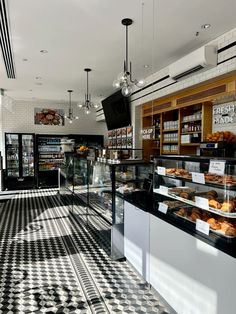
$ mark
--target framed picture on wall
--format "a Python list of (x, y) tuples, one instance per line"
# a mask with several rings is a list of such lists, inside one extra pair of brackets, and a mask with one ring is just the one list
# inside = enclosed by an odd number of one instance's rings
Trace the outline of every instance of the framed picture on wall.
[(38, 108), (34, 108), (34, 123), (40, 125), (51, 125), (64, 126), (64, 114), (65, 114), (63, 109), (54, 109)]

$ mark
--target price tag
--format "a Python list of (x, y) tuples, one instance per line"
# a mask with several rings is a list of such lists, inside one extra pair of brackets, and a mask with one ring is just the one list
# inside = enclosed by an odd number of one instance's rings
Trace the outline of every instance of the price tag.
[(209, 171), (207, 172), (219, 175), (224, 175), (225, 173), (225, 161), (210, 160), (209, 169)]
[(158, 211), (162, 212), (162, 213), (166, 214), (168, 209), (168, 205), (164, 203), (160, 202), (159, 201)]
[(192, 182), (198, 183), (205, 184), (205, 177), (203, 173), (192, 172)]
[(197, 230), (207, 235), (209, 235), (209, 231), (210, 227), (209, 223), (206, 222), (199, 219), (197, 219), (196, 222), (196, 230)]
[(208, 199), (201, 197), (195, 196), (195, 203), (197, 207), (199, 207), (203, 209), (207, 209), (208, 210), (209, 208)]
[(162, 193), (167, 194), (168, 194), (168, 187), (160, 185), (159, 188)]
[(167, 168), (158, 166), (157, 169), (157, 173), (160, 175), (166, 175), (166, 169)]

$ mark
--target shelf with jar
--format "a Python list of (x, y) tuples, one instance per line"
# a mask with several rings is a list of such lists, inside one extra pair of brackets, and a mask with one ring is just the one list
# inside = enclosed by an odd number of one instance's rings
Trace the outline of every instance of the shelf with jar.
[(196, 155), (197, 150), (200, 146), (200, 143), (206, 139), (207, 134), (211, 133), (211, 129), (212, 123), (208, 122), (212, 120), (212, 102), (204, 102), (200, 103), (183, 106), (177, 109), (168, 109), (152, 116), (143, 115), (142, 124), (142, 128), (144, 129), (149, 127), (155, 129), (155, 121), (158, 121), (158, 137), (159, 143), (158, 145), (153, 141), (157, 139), (153, 136), (148, 139), (143, 138), (143, 146), (145, 159), (147, 160), (149, 156), (157, 154), (157, 150), (154, 149), (158, 146), (160, 150), (160, 154), (164, 155), (169, 154), (173, 154)]
[(235, 173), (236, 160), (232, 158), (218, 159), (217, 158), (176, 156), (158, 156), (154, 161), (154, 208), (159, 213), (161, 218), (170, 222), (185, 231), (198, 236), (204, 241), (219, 248), (227, 253), (236, 257), (236, 171)]

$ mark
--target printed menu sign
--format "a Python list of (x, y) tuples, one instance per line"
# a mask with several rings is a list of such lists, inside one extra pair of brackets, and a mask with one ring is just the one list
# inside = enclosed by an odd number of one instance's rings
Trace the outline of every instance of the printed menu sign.
[(205, 177), (203, 173), (200, 173), (192, 172), (192, 182), (198, 183), (205, 184)]
[(166, 214), (168, 209), (168, 205), (164, 204), (166, 203), (159, 202), (158, 210), (163, 213)]
[(210, 159), (209, 170), (208, 172), (211, 173), (219, 175), (224, 175), (225, 173), (225, 161), (211, 160)]
[(210, 227), (209, 223), (206, 222), (199, 219), (197, 219), (196, 222), (196, 230), (197, 230), (207, 235), (209, 235), (209, 231)]
[(160, 175), (164, 175), (165, 177), (166, 173), (166, 169), (167, 168), (158, 166), (157, 169), (157, 173)]
[(206, 198), (201, 197), (197, 196), (195, 196), (195, 202), (196, 206), (201, 208), (204, 209), (209, 209), (208, 199)]

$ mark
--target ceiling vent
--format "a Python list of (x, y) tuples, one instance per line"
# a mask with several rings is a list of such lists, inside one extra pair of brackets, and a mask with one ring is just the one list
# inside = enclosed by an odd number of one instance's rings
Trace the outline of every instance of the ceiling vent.
[(217, 50), (216, 46), (204, 46), (200, 48), (185, 56), (173, 63), (169, 66), (169, 75), (172, 79), (177, 80), (184, 78), (189, 75), (197, 72), (203, 69), (205, 70), (215, 66), (217, 65)]
[(13, 55), (11, 47), (10, 33), (9, 30), (8, 17), (6, 7), (5, 0), (0, 0), (0, 42), (2, 53), (3, 58), (6, 69), (7, 77), (13, 79), (15, 79), (15, 71), (13, 59)]

